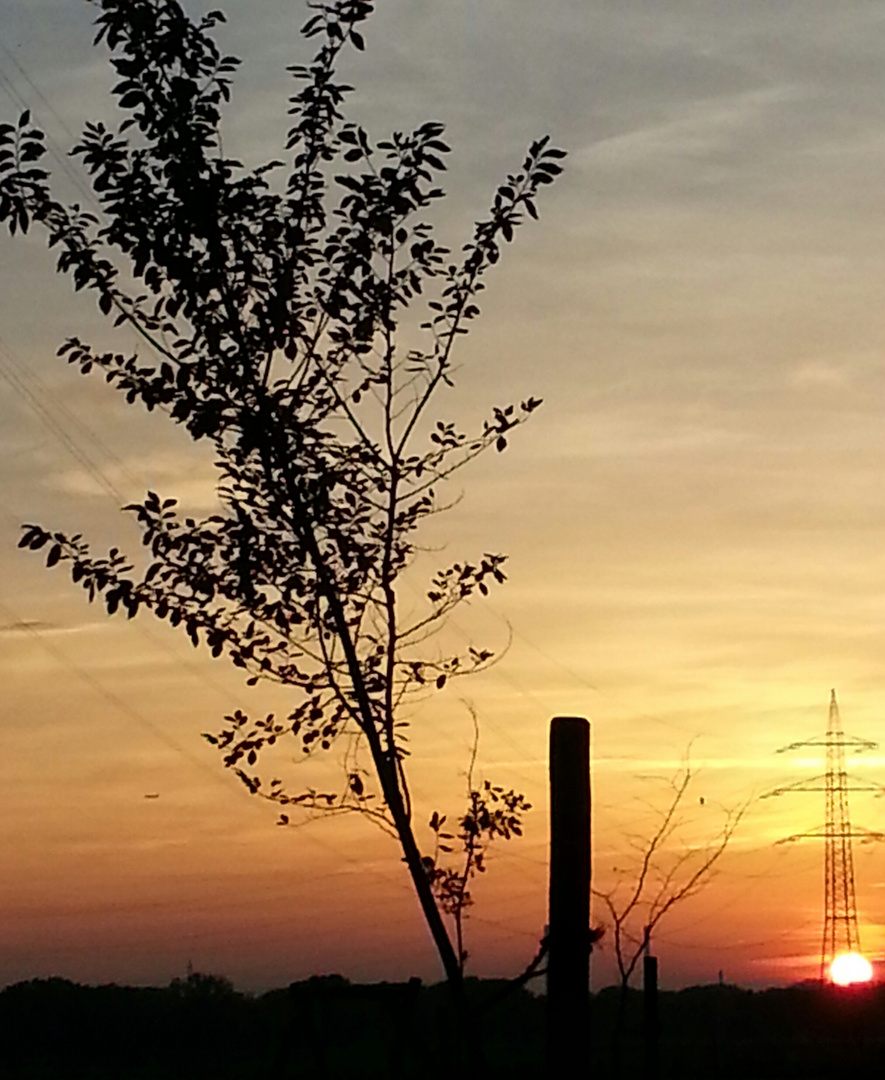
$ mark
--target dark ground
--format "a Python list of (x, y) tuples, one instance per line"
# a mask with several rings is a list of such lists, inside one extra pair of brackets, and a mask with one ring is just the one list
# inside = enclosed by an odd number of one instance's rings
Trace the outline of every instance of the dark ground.
[[(354, 985), (336, 976), (313, 979), (258, 996), (239, 995), (226, 980), (194, 974), (165, 988), (85, 987), (57, 978), (17, 984), (0, 992), (0, 1079), (5, 1080), (198, 1080), (315, 1078), (319, 1080), (471, 1076), (460, 1062), (460, 1035), (450, 1016), (446, 987), (411, 984)], [(844, 991), (811, 985), (753, 992), (728, 986), (700, 987), (660, 994), (661, 1079), (869, 1077), (885, 1076), (885, 985)], [(479, 1013), (485, 1052), (491, 1064), (482, 1077), (542, 1078), (544, 1001), (520, 990), (496, 1002), (506, 983), (472, 980), (469, 989)], [(615, 1076), (611, 1050), (619, 995), (606, 989), (591, 998), (590, 1021), (596, 1059), (591, 1076), (606, 1080)], [(622, 1043), (621, 1080), (643, 1076), (642, 995), (630, 995)]]

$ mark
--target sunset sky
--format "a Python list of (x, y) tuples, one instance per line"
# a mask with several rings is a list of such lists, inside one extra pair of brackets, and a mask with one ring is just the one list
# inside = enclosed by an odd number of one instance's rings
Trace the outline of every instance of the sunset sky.
[[(533, 955), (546, 919), (547, 727), (554, 714), (586, 715), (593, 723), (594, 885), (608, 890), (653, 827), (689, 743), (695, 776), (676, 850), (717, 837), (725, 811), (752, 801), (715, 878), (700, 896), (675, 910), (655, 941), (665, 986), (725, 979), (745, 985), (782, 984), (817, 974), (822, 926), (822, 846), (774, 843), (823, 822), (823, 797), (808, 794), (756, 801), (766, 790), (822, 771), (820, 760), (775, 754), (779, 746), (824, 732), (830, 687), (836, 687), (846, 731), (873, 740), (885, 734), (885, 16), (881, 2), (505, 0), (379, 0), (362, 57), (350, 53), (343, 73), (356, 88), (348, 111), (376, 136), (438, 118), (453, 149), (439, 225), (453, 247), (463, 242), (499, 182), (539, 134), (570, 151), (565, 170), (489, 279), (481, 318), (460, 351), (462, 366), (439, 414), (459, 419), (534, 393), (545, 404), (507, 450), (459, 477), (460, 503), (432, 529), (441, 562), (490, 550), (510, 553), (508, 586), (456, 616), (452, 639), (508, 652), (491, 671), (436, 695), (414, 714), (414, 787), (421, 819), (460, 808), (471, 735), (469, 704), (481, 718), (481, 774), (524, 791), (535, 805), (523, 840), (499, 847), (477, 888), (468, 941), (476, 975), (515, 975)], [(106, 330), (91, 297), (75, 296), (37, 233), (0, 243), (0, 984), (53, 973), (88, 982), (166, 983), (190, 963), (252, 989), (327, 971), (366, 981), (440, 974), (395, 847), (366, 822), (339, 819), (277, 829), (273, 809), (251, 798), (200, 737), (233, 708), (290, 710), (292, 700), (274, 689), (248, 689), (224, 661), (212, 661), (155, 619), (111, 620), (37, 556), (15, 549), (21, 521), (85, 534), (98, 547), (137, 548), (140, 534), (118, 507), (152, 488), (201, 514), (215, 505), (211, 461), (163, 417), (129, 408), (99, 380), (79, 377), (53, 354), (68, 333), (100, 343)], [(59, 194), (86, 203), (81, 173), (63, 157), (85, 119), (113, 118), (106, 53), (91, 46), (93, 10), (83, 2), (0, 0), (0, 121), (13, 120), (26, 104), (50, 137)], [(254, 165), (283, 154), (289, 65), (311, 55), (298, 33), (306, 5), (288, 0), (229, 2), (223, 47), (244, 59), (224, 128), (225, 152)], [(885, 847), (859, 844), (854, 852), (861, 937), (867, 955), (885, 960)], [(885, 803), (860, 793), (851, 800), (855, 823), (881, 830)], [(849, 765), (865, 783), (885, 783), (885, 750)], [(594, 986), (612, 979), (606, 940), (594, 959)], [(334, 754), (306, 779), (319, 783), (338, 768)], [(193, 15), (217, 7), (215, 0), (186, 0)]]

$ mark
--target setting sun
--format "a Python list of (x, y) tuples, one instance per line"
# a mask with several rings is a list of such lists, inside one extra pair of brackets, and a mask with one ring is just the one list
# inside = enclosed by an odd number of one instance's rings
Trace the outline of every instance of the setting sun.
[(866, 958), (857, 953), (845, 953), (836, 957), (830, 967), (830, 976), (834, 984), (841, 986), (846, 986), (852, 984), (871, 981), (873, 973), (871, 964)]

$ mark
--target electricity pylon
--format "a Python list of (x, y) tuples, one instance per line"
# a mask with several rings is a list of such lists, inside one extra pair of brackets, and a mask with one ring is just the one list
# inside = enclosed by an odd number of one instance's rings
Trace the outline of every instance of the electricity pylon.
[(845, 765), (845, 748), (857, 753), (878, 748), (876, 742), (845, 735), (842, 728), (835, 690), (831, 690), (827, 731), (825, 736), (793, 743), (779, 749), (778, 753), (810, 748), (826, 750), (826, 773), (767, 792), (765, 797), (792, 792), (825, 792), (826, 823), (806, 832), (794, 834), (777, 842), (786, 843), (806, 838), (823, 839), (825, 843), (824, 875), (825, 879), (824, 923), (821, 953), (820, 978), (824, 980), (828, 966), (839, 952), (860, 952), (860, 945), (857, 916), (852, 845), (852, 839), (868, 842), (885, 839), (885, 834), (852, 826), (849, 813), (848, 791), (882, 791), (881, 786), (858, 782), (849, 778)]

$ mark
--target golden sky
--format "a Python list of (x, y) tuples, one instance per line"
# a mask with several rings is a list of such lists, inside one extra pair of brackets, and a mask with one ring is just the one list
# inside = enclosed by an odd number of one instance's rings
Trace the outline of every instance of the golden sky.
[[(535, 804), (524, 840), (499, 849), (478, 888), (468, 939), (476, 974), (516, 974), (532, 955), (546, 918), (546, 729), (553, 714), (583, 714), (593, 722), (594, 880), (605, 889), (653, 823), (688, 743), (696, 773), (681, 843), (715, 837), (726, 809), (822, 768), (818, 761), (774, 754), (779, 746), (824, 731), (830, 686), (837, 688), (847, 731), (874, 740), (885, 727), (885, 362), (885, 12), (879, 3), (547, 0), (456, 0), (434, 5), (385, 0), (367, 31), (367, 53), (349, 64), (353, 115), (377, 135), (435, 118), (446, 122), (453, 151), (441, 226), (455, 246), (530, 139), (547, 132), (570, 153), (566, 171), (495, 271), (444, 415), (464, 419), (532, 393), (546, 403), (506, 452), (462, 475), (463, 500), (434, 530), (444, 558), (509, 551), (510, 582), (487, 603), (465, 607), (448, 633), (493, 649), (511, 645), (495, 669), (436, 696), (414, 715), (414, 788), (421, 813), (458, 811), (470, 741), (469, 700), (481, 718), (480, 770), (492, 779), (522, 788)], [(323, 970), (365, 980), (439, 974), (395, 849), (366, 822), (339, 819), (286, 830), (223, 769), (200, 736), (233, 707), (287, 709), (285, 694), (253, 689), (160, 624), (107, 620), (58, 572), (14, 548), (23, 520), (135, 549), (139, 533), (117, 508), (150, 487), (200, 512), (213, 505), (212, 464), (160, 416), (143, 416), (53, 358), (68, 333), (100, 342), (105, 329), (90, 299), (74, 297), (36, 236), (0, 240), (0, 876), (0, 984), (54, 973), (86, 981), (165, 982), (192, 963), (254, 988), (277, 985)], [(665, 985), (726, 978), (746, 985), (787, 982), (816, 973), (822, 919), (822, 850), (814, 842), (776, 847), (775, 840), (822, 821), (822, 797), (799, 795), (752, 803), (713, 883), (664, 924), (656, 943)], [(0, 0), (0, 113), (12, 119), (26, 103), (51, 137), (60, 193), (83, 200), (80, 176), (62, 157), (83, 119), (110, 118), (108, 66), (91, 44), (90, 9), (40, 0)], [(245, 59), (225, 130), (225, 151), (254, 164), (278, 155), (285, 128), (286, 66), (307, 54), (297, 35), (303, 11), (279, 0), (229, 3), (225, 46)], [(885, 852), (873, 844), (855, 850), (861, 937), (868, 953), (885, 956)], [(856, 822), (880, 829), (882, 802), (860, 794), (851, 803)], [(885, 782), (885, 756), (866, 755), (855, 768), (869, 783)], [(596, 986), (611, 978), (606, 942), (593, 963)]]

